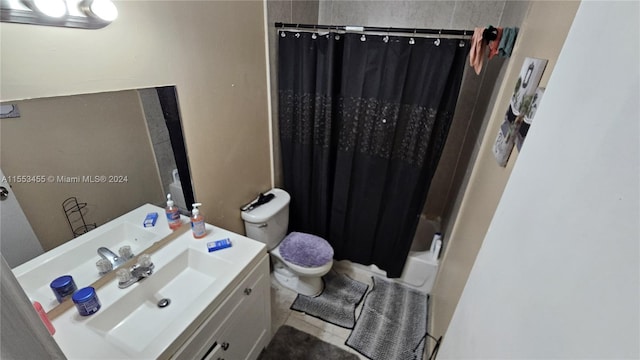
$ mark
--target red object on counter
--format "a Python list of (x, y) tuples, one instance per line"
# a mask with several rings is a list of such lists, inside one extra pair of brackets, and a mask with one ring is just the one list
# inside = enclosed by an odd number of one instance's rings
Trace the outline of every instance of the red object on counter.
[(42, 306), (39, 302), (36, 301), (32, 303), (34, 307), (39, 316), (51, 335), (53, 335), (56, 331), (53, 325), (49, 319), (48, 318)]

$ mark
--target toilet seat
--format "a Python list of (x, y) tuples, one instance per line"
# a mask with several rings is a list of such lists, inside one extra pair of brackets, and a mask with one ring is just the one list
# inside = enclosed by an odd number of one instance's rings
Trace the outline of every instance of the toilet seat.
[(293, 232), (288, 234), (278, 245), (282, 257), (289, 262), (304, 267), (319, 267), (324, 265), (328, 262), (333, 259), (334, 251), (328, 241), (321, 237), (312, 234), (299, 232)]
[(288, 267), (293, 271), (303, 276), (321, 276), (329, 272), (333, 265), (332, 259), (325, 264), (321, 266), (315, 267), (306, 267), (300, 266), (285, 260), (280, 252), (280, 244), (274, 248), (269, 253), (274, 256), (284, 263)]

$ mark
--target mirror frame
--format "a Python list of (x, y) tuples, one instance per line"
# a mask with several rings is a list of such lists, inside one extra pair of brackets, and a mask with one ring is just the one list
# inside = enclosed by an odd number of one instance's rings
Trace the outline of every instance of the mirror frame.
[(176, 85), (171, 86), (155, 87), (160, 102), (167, 127), (169, 132), (170, 140), (174, 153), (175, 160), (181, 182), (188, 185), (182, 187), (185, 200), (185, 204), (187, 212), (190, 205), (195, 202), (191, 176), (190, 171), (190, 166), (187, 154), (180, 113), (178, 95)]

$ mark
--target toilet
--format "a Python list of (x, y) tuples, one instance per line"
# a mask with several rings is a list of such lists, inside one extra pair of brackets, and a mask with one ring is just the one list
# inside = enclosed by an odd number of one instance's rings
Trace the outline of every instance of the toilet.
[(263, 195), (274, 194), (273, 200), (249, 210), (243, 210), (240, 215), (244, 221), (247, 237), (265, 243), (270, 254), (273, 266), (273, 273), (276, 280), (284, 286), (301, 294), (309, 296), (315, 296), (321, 293), (324, 287), (321, 277), (330, 271), (333, 264), (333, 250), (328, 242), (320, 237), (305, 233), (293, 232), (287, 235), (289, 212), (290, 195), (284, 190), (274, 188)]

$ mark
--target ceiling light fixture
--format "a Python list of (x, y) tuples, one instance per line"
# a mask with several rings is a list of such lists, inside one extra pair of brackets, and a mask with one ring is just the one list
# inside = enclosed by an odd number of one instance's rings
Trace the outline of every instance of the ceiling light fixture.
[(89, 29), (99, 29), (108, 25), (118, 17), (118, 11), (112, 0), (0, 0), (0, 21), (4, 22), (24, 24)]
[(82, 7), (86, 14), (94, 17), (101, 20), (111, 22), (116, 19), (118, 15), (118, 11), (114, 3), (110, 0), (89, 0), (84, 2), (84, 4)]
[(65, 0), (31, 0), (26, 2), (27, 6), (31, 7), (35, 11), (37, 11), (47, 16), (55, 18), (59, 18), (67, 14), (67, 6)]

